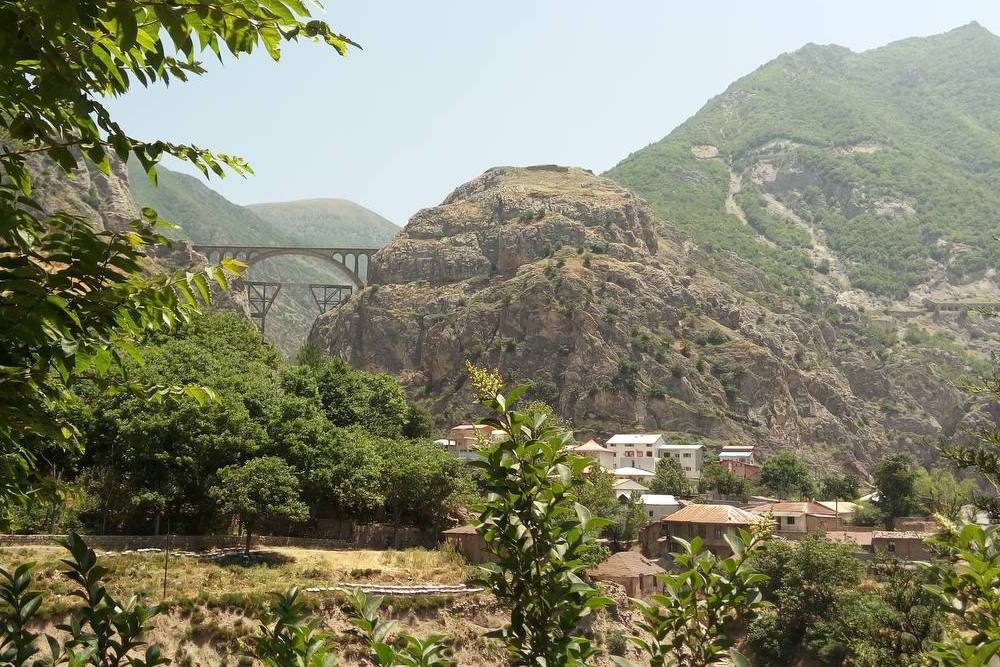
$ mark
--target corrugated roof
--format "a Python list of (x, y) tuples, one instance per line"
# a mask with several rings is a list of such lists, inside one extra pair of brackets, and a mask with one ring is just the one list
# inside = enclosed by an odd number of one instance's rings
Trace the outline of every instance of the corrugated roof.
[(677, 444), (667, 443), (667, 444), (658, 445), (657, 449), (662, 450), (699, 450), (703, 448), (703, 446), (699, 444)]
[(753, 451), (756, 447), (752, 445), (726, 445), (722, 447), (722, 452), (733, 451)]
[(723, 451), (718, 454), (719, 459), (742, 458), (750, 458), (753, 456), (753, 452), (747, 451)]
[(757, 520), (758, 516), (739, 508), (728, 505), (710, 505), (692, 504), (664, 518), (663, 521), (672, 522), (706, 523), (715, 524), (748, 525)]
[(612, 555), (605, 561), (599, 565), (586, 571), (589, 576), (599, 580), (603, 578), (656, 575), (666, 572), (662, 567), (638, 553), (633, 551), (624, 551)]
[(613, 488), (617, 490), (633, 490), (648, 491), (649, 488), (634, 480), (626, 479), (618, 480), (613, 484)]
[(679, 505), (675, 497), (676, 496), (665, 494), (646, 494), (641, 497), (642, 502), (648, 505)]
[(817, 504), (821, 505), (834, 512), (851, 514), (856, 512), (859, 507), (857, 504), (849, 501), (817, 501)]
[(823, 516), (835, 516), (832, 511), (820, 504), (810, 501), (795, 502), (793, 501), (781, 501), (779, 502), (762, 504), (751, 507), (748, 511), (760, 514), (766, 513), (767, 511), (818, 515)]
[(615, 434), (605, 443), (614, 445), (621, 444), (652, 444), (663, 437), (661, 434)]
[(654, 473), (643, 469), (632, 467), (624, 467), (613, 470), (613, 474), (620, 477), (650, 477), (654, 476)]

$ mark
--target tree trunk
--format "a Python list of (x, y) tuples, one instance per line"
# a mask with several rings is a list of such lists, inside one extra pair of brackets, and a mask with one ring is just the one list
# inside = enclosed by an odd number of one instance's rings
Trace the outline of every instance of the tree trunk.
[(246, 537), (245, 546), (245, 555), (249, 556), (251, 541), (252, 532), (251, 531), (251, 526), (248, 522), (244, 524), (245, 528)]

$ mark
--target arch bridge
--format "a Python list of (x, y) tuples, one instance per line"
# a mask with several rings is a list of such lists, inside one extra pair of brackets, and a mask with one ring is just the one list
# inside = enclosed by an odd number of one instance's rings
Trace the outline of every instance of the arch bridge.
[[(263, 246), (220, 244), (192, 244), (192, 249), (206, 256), (210, 262), (217, 263), (223, 259), (235, 259), (246, 263), (249, 268), (262, 261), (280, 256), (296, 256), (317, 258), (330, 263), (349, 280), (351, 284), (308, 284), (316, 304), (321, 314), (350, 297), (352, 292), (363, 287), (367, 278), (371, 258), (379, 248), (287, 246)], [(255, 281), (245, 280), (252, 319), (257, 321), (259, 330), (263, 333), (267, 314), (283, 285), (297, 285), (291, 282)]]

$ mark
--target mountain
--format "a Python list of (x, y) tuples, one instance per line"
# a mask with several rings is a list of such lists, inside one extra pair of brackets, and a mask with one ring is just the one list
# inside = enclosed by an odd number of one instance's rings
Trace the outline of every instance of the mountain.
[[(466, 384), (465, 361), (502, 369), (509, 379), (535, 381), (529, 396), (549, 402), (583, 434), (653, 429), (702, 438), (709, 443), (748, 442), (767, 450), (806, 450), (817, 467), (850, 469), (863, 474), (887, 449), (917, 448), (923, 438), (954, 435), (976, 418), (979, 408), (932, 368), (888, 363), (879, 355), (888, 337), (868, 315), (846, 309), (835, 322), (811, 314), (791, 294), (775, 293), (764, 303), (701, 267), (711, 256), (658, 217), (648, 203), (610, 180), (573, 167), (495, 168), (455, 190), (440, 206), (418, 212), (399, 235), (372, 259), (370, 285), (345, 304), (317, 319), (309, 340), (357, 366), (397, 374), (416, 399), (427, 401), (444, 424), (469, 419), (470, 389)], [(729, 269), (766, 290), (765, 276), (736, 257)]]
[(772, 290), (800, 291), (803, 300), (831, 294), (843, 304), (882, 308), (919, 304), (926, 298), (938, 301), (1000, 297), (996, 276), (1000, 260), (993, 241), (1000, 205), (1000, 39), (974, 23), (939, 36), (903, 40), (860, 54), (838, 46), (809, 45), (780, 57), (740, 79), (665, 138), (629, 156), (606, 174), (647, 199), (664, 219), (719, 255), (733, 251), (767, 273)]
[[(340, 199), (311, 200), (241, 206), (230, 202), (196, 178), (158, 166), (158, 186), (152, 186), (139, 164), (129, 162), (129, 189), (138, 205), (152, 207), (164, 218), (182, 227), (174, 234), (179, 238), (198, 243), (305, 246), (333, 245), (381, 247), (399, 230), (394, 224), (362, 206)], [(292, 354), (301, 346), (318, 311), (307, 283), (343, 283), (344, 279), (321, 260), (291, 256), (282, 256), (258, 263), (245, 273), (248, 280), (281, 281), (286, 283), (267, 316), (266, 335), (286, 354)]]
[(399, 230), (398, 226), (374, 212), (348, 200), (331, 198), (255, 204), (246, 207), (286, 235), (296, 238), (300, 244), (347, 246), (352, 247), (381, 247), (391, 240)]

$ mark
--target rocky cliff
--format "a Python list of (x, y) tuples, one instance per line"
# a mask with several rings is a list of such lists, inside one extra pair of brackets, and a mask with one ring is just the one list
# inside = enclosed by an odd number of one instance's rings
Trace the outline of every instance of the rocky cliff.
[[(922, 438), (955, 435), (974, 411), (971, 402), (932, 369), (886, 362), (871, 339), (878, 331), (865, 315), (847, 310), (835, 321), (810, 315), (792, 298), (778, 293), (763, 301), (750, 295), (767, 283), (759, 269), (732, 256), (725, 281), (695, 266), (704, 252), (658, 219), (647, 202), (609, 180), (576, 168), (542, 167), (492, 169), (454, 191), (440, 206), (421, 211), (372, 261), (370, 285), (346, 304), (316, 320), (309, 340), (360, 367), (397, 373), (414, 396), (429, 401), (444, 424), (467, 418), (470, 397), (464, 374), (464, 361), (501, 368), (510, 380), (532, 379), (534, 396), (551, 404), (580, 430), (598, 433), (638, 429), (689, 433), (714, 441), (757, 443), (767, 451), (796, 448), (819, 465), (851, 468), (863, 473), (886, 448), (921, 448)], [(734, 276), (747, 290), (733, 289)]]

